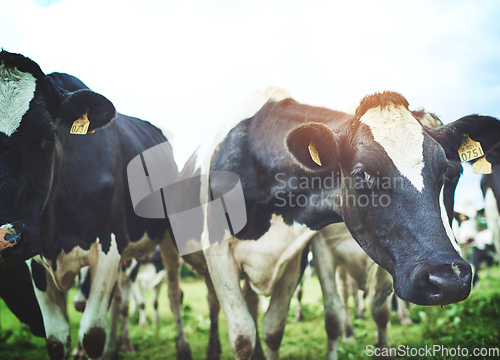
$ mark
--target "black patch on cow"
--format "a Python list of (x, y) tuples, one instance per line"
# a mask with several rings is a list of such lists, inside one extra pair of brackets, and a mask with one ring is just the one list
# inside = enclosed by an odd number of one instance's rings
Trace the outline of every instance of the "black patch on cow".
[(379, 107), (383, 108), (392, 105), (403, 105), (407, 110), (409, 105), (407, 100), (400, 94), (396, 92), (386, 91), (380, 93), (375, 93), (367, 96), (362, 99), (359, 105), (356, 110), (355, 114), (357, 118), (361, 118), (368, 110), (372, 108)]
[(45, 76), (38, 64), (29, 58), (24, 56), (20, 54), (12, 53), (2, 50), (0, 53), (0, 63), (12, 68), (16, 68), (21, 71), (30, 73), (37, 79), (41, 79)]
[(31, 263), (31, 268), (33, 280), (35, 285), (40, 291), (44, 291), (44, 293), (47, 289), (47, 286), (46, 271), (44, 267), (36, 262), (37, 261), (32, 260)]
[(30, 327), (30, 331), (36, 336), (41, 337), (45, 337), (45, 333), (41, 311), (35, 295), (28, 266), (24, 261), (20, 263), (0, 266), (0, 298), (2, 298), (8, 307), (19, 320)]
[(88, 271), (84, 273), (83, 279), (81, 275), (82, 273), (80, 270), (79, 275), (79, 286), (82, 293), (86, 299), (88, 299), (90, 294), (91, 282), (91, 276), (90, 267), (89, 267)]

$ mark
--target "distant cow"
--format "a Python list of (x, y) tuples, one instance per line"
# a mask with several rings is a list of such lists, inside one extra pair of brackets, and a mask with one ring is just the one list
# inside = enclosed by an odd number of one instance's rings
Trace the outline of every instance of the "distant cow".
[[(458, 150), (465, 134), (481, 143), (489, 161), (498, 162), (500, 122), (494, 118), (472, 115), (435, 129), (424, 127), (409, 113), (407, 101), (400, 94), (389, 92), (370, 95), (363, 99), (353, 115), (297, 103), (283, 90), (269, 90), (254, 113), (242, 117), (225, 133), (221, 133), (209, 151), (199, 158), (205, 172), (230, 172), (239, 175), (245, 199), (247, 221), (242, 230), (230, 234), (212, 226), (212, 206), (205, 207), (205, 223), (202, 240), (209, 271), (228, 324), (230, 343), (235, 357), (239, 359), (251, 358), (257, 339), (254, 312), (245, 304), (252, 292), (271, 296), (270, 305), (263, 319), (263, 337), (266, 343), (268, 357), (277, 357), (290, 301), (300, 276), (300, 254), (313, 235), (327, 224), (343, 221), (365, 252), (393, 276), (395, 292), (404, 299), (423, 305), (447, 304), (465, 299), (470, 292), (471, 267), (458, 255), (443, 200), (443, 184), (450, 159), (458, 161)], [(222, 198), (230, 186), (216, 177), (210, 177), (210, 194), (213, 199)], [(240, 276), (247, 279), (250, 286), (240, 289)], [(229, 218), (235, 214), (228, 210)]]
[(22, 261), (40, 253), (36, 259), (29, 261), (37, 298), (43, 315), (50, 359), (62, 359), (68, 354), (70, 342), (65, 305), (65, 293), (71, 286), (81, 266), (90, 265), (92, 277), (90, 296), (80, 324), (79, 340), (89, 357), (96, 358), (102, 356), (106, 335), (106, 312), (121, 260), (148, 255), (159, 245), (166, 263), (172, 268), (170, 290), (172, 306), (176, 308), (177, 338), (178, 354), (180, 358), (190, 358), (190, 352), (182, 327), (179, 280), (180, 259), (170, 235), (168, 221), (159, 219), (152, 220), (135, 216), (128, 189), (127, 166), (131, 160), (149, 148), (161, 144), (170, 157), (164, 161), (170, 165), (163, 169), (164, 176), (174, 180), (178, 173), (168, 142), (159, 129), (147, 122), (117, 113), (112, 103), (103, 96), (90, 90), (77, 78), (61, 73), (44, 74), (35, 62), (21, 55), (2, 51), (0, 55), (0, 201), (0, 262)]
[(159, 324), (158, 297), (162, 285), (166, 283), (166, 272), (164, 269), (159, 248), (146, 260), (142, 260), (135, 264), (131, 274), (132, 284), (131, 289), (132, 293), (132, 297), (135, 301), (136, 307), (139, 313), (139, 325), (144, 327), (147, 323), (145, 309), (146, 302), (145, 295), (153, 290), (153, 299), (152, 299), (154, 311), (153, 316), (153, 324)]
[(485, 214), (488, 226), (492, 234), (493, 243), (496, 250), (496, 259), (500, 261), (500, 167), (496, 166), (493, 166), (493, 172), (487, 175), (483, 175), (481, 182), (481, 187), (485, 202)]

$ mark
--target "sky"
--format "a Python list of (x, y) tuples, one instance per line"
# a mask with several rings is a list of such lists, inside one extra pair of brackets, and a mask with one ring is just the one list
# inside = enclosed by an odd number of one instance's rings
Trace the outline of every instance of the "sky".
[[(371, 92), (387, 90), (398, 91), (406, 97), (412, 109), (423, 108), (437, 114), (445, 124), (472, 113), (500, 117), (500, 2), (495, 0), (461, 1), (422, 0), (418, 1), (372, 0), (347, 1), (293, 0), (268, 1), (262, 0), (24, 0), (9, 1), (0, 0), (0, 46), (11, 52), (18, 52), (35, 60), (46, 74), (55, 71), (70, 73), (78, 77), (91, 88), (109, 98), (120, 112), (147, 120), (172, 133), (174, 152), (180, 166), (201, 142), (210, 137), (213, 130), (228, 120), (249, 93), (271, 85), (284, 86), (299, 102), (343, 110)], [(479, 184), (480, 176), (472, 174), (471, 167), (467, 165), (457, 190), (456, 203), (469, 200), (480, 208), (482, 200)]]

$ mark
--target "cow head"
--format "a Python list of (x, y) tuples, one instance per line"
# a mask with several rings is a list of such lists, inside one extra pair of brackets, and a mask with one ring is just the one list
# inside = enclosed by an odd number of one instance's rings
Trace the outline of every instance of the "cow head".
[[(292, 130), (287, 137), (287, 146), (296, 162), (309, 173), (320, 175), (330, 168), (336, 175), (339, 185), (333, 190), (335, 198), (333, 209), (343, 219), (353, 236), (372, 259), (393, 275), (395, 292), (402, 298), (421, 305), (446, 304), (463, 300), (469, 295), (471, 283), (471, 269), (468, 263), (459, 256), (444, 205), (444, 188), (450, 161), (458, 161), (458, 150), (465, 135), (481, 143), (488, 160), (494, 163), (500, 161), (498, 144), (500, 136), (500, 123), (497, 119), (473, 115), (434, 129), (421, 125), (409, 111), (407, 100), (397, 93), (386, 92), (365, 97), (359, 105), (353, 118), (342, 126), (330, 126), (326, 123), (306, 123)], [(312, 142), (315, 146), (322, 165), (311, 159), (308, 147)]]
[(48, 199), (54, 179), (58, 176), (57, 165), (62, 156), (61, 138), (80, 135), (68, 135), (73, 122), (86, 113), (90, 122), (89, 130), (104, 126), (114, 119), (116, 112), (111, 102), (102, 96), (87, 89), (70, 92), (60, 88), (45, 74), (35, 62), (21, 55), (1, 51), (0, 57), (0, 262), (21, 261), (33, 256), (39, 251), (39, 235), (41, 214)]

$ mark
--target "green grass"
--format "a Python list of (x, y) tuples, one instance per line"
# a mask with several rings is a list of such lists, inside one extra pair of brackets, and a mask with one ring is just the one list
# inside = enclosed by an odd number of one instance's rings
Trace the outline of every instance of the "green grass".
[[(400, 346), (416, 349), (441, 345), (450, 348), (466, 348), (471, 352), (476, 348), (500, 348), (500, 269), (497, 265), (492, 272), (491, 287), (486, 287), (486, 273), (481, 273), (483, 281), (480, 288), (474, 288), (468, 299), (460, 303), (439, 307), (424, 307), (411, 305), (410, 310), (414, 325), (407, 327), (401, 326), (395, 314), (391, 315), (391, 324), (388, 330), (391, 346), (398, 350)], [(313, 277), (305, 284), (303, 302), (305, 321), (297, 324), (294, 319), (296, 300), (292, 300), (290, 311), (280, 352), (281, 359), (324, 359), (326, 355), (326, 347), (327, 341), (324, 326), (322, 296), (317, 278)], [(175, 338), (176, 332), (165, 288), (163, 288), (160, 297), (160, 310), (161, 322), (158, 327), (149, 325), (142, 329), (137, 325), (138, 315), (131, 315), (130, 335), (137, 353), (132, 355), (121, 355), (123, 359), (135, 360), (176, 359)], [(208, 339), (209, 323), (205, 284), (199, 280), (189, 280), (182, 283), (184, 294), (184, 327), (194, 359), (204, 359)], [(10, 312), (4, 303), (0, 301), (0, 338), (8, 336), (7, 340), (0, 343), (0, 359), (48, 359), (45, 348), (45, 340), (32, 336), (29, 332)], [(347, 343), (341, 342), (339, 352), (339, 359), (356, 359), (365, 358), (366, 347), (374, 343), (376, 326), (371, 318), (368, 305), (365, 319), (353, 319), (356, 341)], [(220, 336), (222, 348), (221, 359), (234, 359), (228, 342), (228, 336), (224, 315), (220, 313)], [(68, 301), (68, 314), (71, 324), (73, 346), (77, 337), (80, 314), (75, 311), (71, 301)], [(404, 356), (396, 356), (395, 359), (456, 359), (458, 356)], [(69, 291), (68, 300), (72, 299), (74, 291)], [(149, 307), (147, 311), (151, 315), (153, 308)]]

